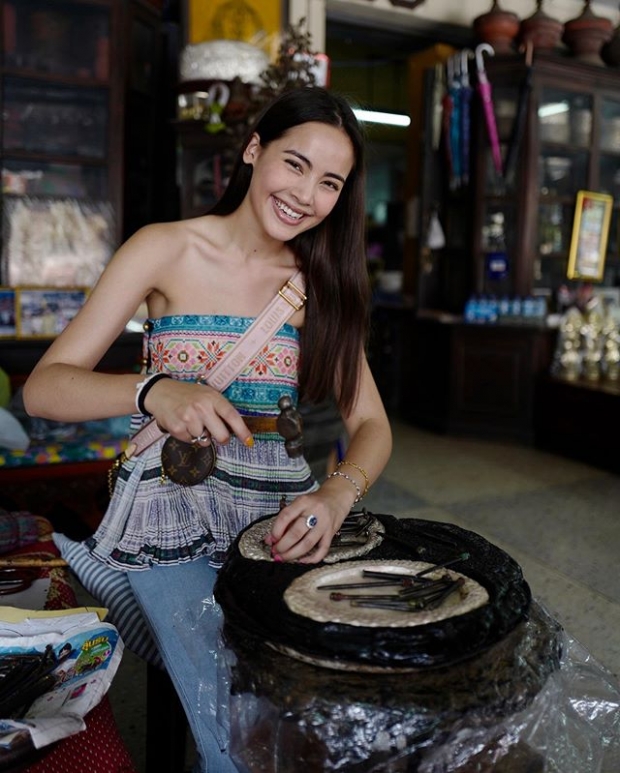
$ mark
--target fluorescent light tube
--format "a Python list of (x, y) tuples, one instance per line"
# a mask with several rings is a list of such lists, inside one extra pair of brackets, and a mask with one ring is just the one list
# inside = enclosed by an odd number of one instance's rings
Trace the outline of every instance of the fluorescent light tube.
[(376, 123), (393, 126), (408, 127), (412, 121), (409, 116), (402, 114), (363, 110), (354, 108), (353, 112), (360, 121), (370, 123)]
[(549, 117), (563, 113), (568, 112), (570, 108), (569, 103), (562, 101), (564, 102), (549, 103), (544, 105), (539, 108), (538, 112), (538, 116), (541, 118)]

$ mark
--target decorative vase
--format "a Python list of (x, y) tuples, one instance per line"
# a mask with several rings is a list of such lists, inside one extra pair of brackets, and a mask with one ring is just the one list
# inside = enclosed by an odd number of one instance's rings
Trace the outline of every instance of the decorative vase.
[(543, 0), (537, 0), (537, 9), (535, 13), (521, 22), (519, 37), (521, 43), (526, 44), (530, 42), (534, 50), (546, 51), (550, 51), (560, 46), (564, 29), (563, 23), (558, 20), (552, 18), (546, 14), (543, 8)]
[(602, 46), (611, 39), (613, 32), (613, 24), (609, 19), (595, 15), (590, 8), (590, 0), (586, 0), (581, 14), (576, 18), (565, 23), (564, 28), (563, 40), (573, 55), (583, 61), (599, 65), (603, 64), (601, 53)]
[(490, 43), (496, 54), (514, 53), (514, 43), (520, 29), (520, 20), (516, 14), (500, 8), (498, 0), (493, 0), (491, 8), (488, 12), (475, 18), (473, 22), (474, 33), (480, 42)]

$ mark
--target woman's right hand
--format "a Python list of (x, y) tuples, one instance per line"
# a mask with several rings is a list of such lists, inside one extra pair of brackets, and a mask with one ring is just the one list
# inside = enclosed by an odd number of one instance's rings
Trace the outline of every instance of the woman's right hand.
[(144, 407), (155, 419), (160, 427), (181, 441), (188, 442), (203, 437), (206, 443), (211, 436), (217, 443), (224, 444), (229, 441), (232, 431), (242, 443), (249, 446), (253, 444), (252, 436), (243, 420), (242, 416), (222, 394), (208, 385), (167, 378), (157, 381), (148, 392), (144, 400)]

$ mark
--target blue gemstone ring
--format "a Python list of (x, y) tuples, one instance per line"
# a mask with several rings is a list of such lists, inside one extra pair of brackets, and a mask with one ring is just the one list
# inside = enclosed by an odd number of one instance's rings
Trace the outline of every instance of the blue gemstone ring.
[(306, 525), (308, 529), (313, 529), (317, 524), (318, 523), (318, 519), (316, 515), (312, 514), (310, 514), (306, 519)]

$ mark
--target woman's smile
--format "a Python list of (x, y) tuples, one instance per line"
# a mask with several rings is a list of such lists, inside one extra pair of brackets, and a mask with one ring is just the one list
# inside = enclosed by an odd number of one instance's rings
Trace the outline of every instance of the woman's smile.
[(280, 218), (286, 222), (292, 222), (293, 224), (297, 224), (301, 221), (305, 214), (306, 213), (294, 209), (288, 205), (283, 201), (275, 196), (273, 196), (273, 201), (274, 201), (276, 210)]

